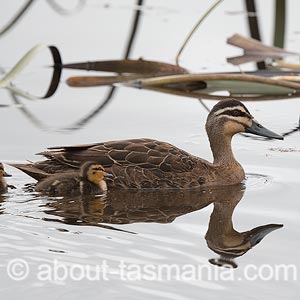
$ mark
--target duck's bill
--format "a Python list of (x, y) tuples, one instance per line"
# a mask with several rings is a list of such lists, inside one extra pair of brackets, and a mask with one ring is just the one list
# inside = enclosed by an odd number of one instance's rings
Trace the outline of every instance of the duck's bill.
[(284, 137), (273, 132), (264, 127), (260, 124), (257, 121), (253, 120), (252, 125), (251, 127), (245, 129), (246, 134), (247, 133), (251, 133), (256, 135), (265, 137), (275, 139), (283, 140), (284, 138)]
[(6, 177), (12, 177), (12, 175), (11, 175), (6, 172), (4, 172), (3, 176)]
[(270, 224), (266, 225), (260, 226), (251, 230), (251, 233), (249, 237), (249, 241), (252, 248), (253, 247), (259, 243), (264, 237), (273, 231), (279, 229), (283, 227), (283, 225), (281, 224)]

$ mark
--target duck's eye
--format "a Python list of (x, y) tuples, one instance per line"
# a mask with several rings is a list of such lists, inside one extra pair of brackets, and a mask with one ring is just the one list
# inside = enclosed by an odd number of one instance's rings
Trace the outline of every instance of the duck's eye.
[(233, 116), (241, 116), (241, 112), (237, 110), (233, 110), (232, 113)]

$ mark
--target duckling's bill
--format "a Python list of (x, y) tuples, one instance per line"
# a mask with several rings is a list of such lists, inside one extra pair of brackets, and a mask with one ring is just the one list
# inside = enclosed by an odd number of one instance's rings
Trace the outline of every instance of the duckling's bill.
[(283, 140), (284, 138), (284, 137), (273, 132), (264, 127), (259, 123), (255, 120), (252, 121), (252, 126), (245, 129), (246, 134), (247, 133), (251, 133), (256, 135), (265, 137), (275, 139)]
[(105, 173), (104, 176), (104, 178), (110, 178), (114, 177), (113, 174), (107, 173)]

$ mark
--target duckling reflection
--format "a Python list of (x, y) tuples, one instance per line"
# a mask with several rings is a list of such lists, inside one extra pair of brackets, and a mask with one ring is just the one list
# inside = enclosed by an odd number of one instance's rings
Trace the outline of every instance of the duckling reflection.
[(4, 207), (6, 199), (6, 197), (0, 194), (0, 214), (1, 216), (4, 212)]
[(9, 185), (8, 185), (5, 180), (4, 177), (10, 177), (12, 176), (8, 174), (4, 169), (4, 167), (2, 163), (0, 163), (0, 194), (5, 193), (8, 191), (8, 187), (13, 187)]
[(47, 208), (46, 213), (60, 218), (55, 220), (63, 223), (75, 225), (93, 225), (101, 223), (114, 224), (126, 224), (142, 222), (145, 223), (171, 223), (178, 217), (194, 211), (200, 210), (213, 203), (214, 208), (211, 214), (207, 232), (205, 236), (208, 246), (211, 250), (220, 255), (219, 259), (210, 259), (209, 261), (214, 264), (220, 266), (238, 267), (233, 258), (243, 255), (257, 244), (270, 232), (283, 226), (276, 224), (269, 224), (257, 227), (245, 232), (238, 232), (233, 228), (232, 217), (235, 208), (244, 195), (244, 187), (240, 184), (234, 186), (209, 188), (199, 191), (194, 190), (176, 191), (138, 191), (128, 190), (118, 191), (110, 190), (106, 196), (101, 198), (84, 197), (76, 198), (53, 199), (46, 204)]

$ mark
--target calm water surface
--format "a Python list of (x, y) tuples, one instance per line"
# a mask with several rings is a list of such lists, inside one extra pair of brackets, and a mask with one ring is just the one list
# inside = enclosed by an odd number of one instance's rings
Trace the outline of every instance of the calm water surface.
[[(22, 187), (33, 180), (20, 172), (7, 166), (7, 171), (14, 175), (7, 181), (18, 188), (0, 197), (0, 299), (54, 299), (96, 299), (173, 299), (177, 300), (200, 299), (295, 299), (299, 293), (300, 262), (299, 253), (299, 222), (300, 146), (299, 131), (295, 131), (282, 141), (269, 141), (236, 136), (233, 143), (235, 154), (246, 170), (247, 178), (243, 185), (230, 188), (195, 192), (109, 192), (106, 197), (65, 199), (49, 198), (24, 192)], [(148, 137), (167, 141), (196, 155), (212, 160), (204, 126), (207, 113), (197, 100), (122, 87), (117, 89), (112, 99), (99, 114), (92, 114), (103, 102), (110, 88), (69, 88), (64, 81), (69, 77), (87, 73), (76, 71), (63, 71), (62, 81), (55, 95), (48, 100), (32, 101), (19, 98), (24, 107), (16, 106), (7, 90), (0, 90), (0, 104), (10, 106), (0, 108), (1, 136), (0, 160), (4, 163), (39, 159), (34, 154), (52, 145), (73, 144), (140, 137)], [(58, 14), (47, 1), (37, 1), (13, 29), (0, 37), (1, 68), (7, 72), (24, 53), (36, 44), (41, 42), (59, 47), (64, 62), (113, 59), (121, 59), (125, 52), (135, 8), (135, 1), (90, 1), (80, 10), (68, 15)], [(186, 34), (212, 1), (177, 1), (146, 1), (130, 57), (156, 60), (174, 63), (174, 57)], [(225, 1), (202, 25), (181, 57), (181, 65), (195, 72), (238, 71), (226, 62), (226, 57), (240, 55), (240, 50), (226, 45), (226, 38), (237, 32), (244, 35), (248, 33), (242, 1)], [(263, 102), (250, 102), (245, 105), (264, 126), (281, 134), (289, 132), (298, 126), (300, 104), (299, 99)], [(51, 70), (43, 67), (52, 63), (46, 52), (42, 54), (15, 79), (16, 86), (41, 95), (47, 86)], [(292, 51), (300, 51), (298, 3), (292, 2), (289, 8), (286, 48)], [(263, 40), (271, 44), (273, 25), (273, 1), (264, 1), (258, 7), (261, 18)], [(1, 25), (6, 23), (23, 1), (5, 1), (0, 8)], [(233, 269), (220, 268), (210, 263), (212, 259), (216, 263), (220, 253), (238, 257), (226, 263), (239, 267)], [(286, 277), (276, 269), (278, 265), (292, 265)], [(66, 1), (66, 8), (74, 7), (76, 2)], [(254, 66), (248, 63), (242, 69), (251, 71)], [(216, 101), (205, 101), (210, 108)], [(254, 247), (268, 233), (267, 237)]]

